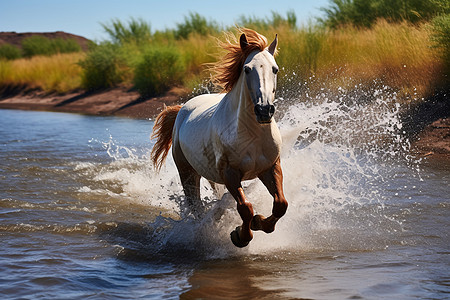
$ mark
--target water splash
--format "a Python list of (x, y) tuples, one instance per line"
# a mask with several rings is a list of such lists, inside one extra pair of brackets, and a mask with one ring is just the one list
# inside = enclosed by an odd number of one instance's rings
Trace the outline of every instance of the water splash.
[[(160, 212), (154, 220), (142, 225), (145, 229), (138, 242), (140, 251), (149, 251), (153, 253), (192, 253), (210, 258), (223, 257), (245, 253), (259, 254), (268, 252), (340, 249), (359, 251), (386, 247), (395, 231), (402, 230), (400, 223), (385, 215), (384, 208), (387, 198), (384, 187), (397, 167), (411, 162), (408, 152), (410, 144), (403, 136), (397, 94), (388, 87), (377, 84), (368, 88), (357, 85), (351, 90), (340, 88), (334, 91), (323, 88), (313, 96), (304, 88), (297, 95), (291, 90), (288, 98), (280, 98), (277, 105), (282, 114), (278, 122), (283, 139), (282, 158), (285, 194), (289, 202), (288, 213), (280, 221), (275, 232), (269, 235), (257, 232), (254, 239), (246, 249), (235, 249), (229, 239), (229, 234), (240, 222), (232, 197), (227, 193), (221, 197), (216, 195), (207, 182), (202, 180), (202, 198), (208, 213), (200, 220), (195, 220), (190, 214), (185, 202), (175, 165), (170, 157), (158, 175), (151, 166), (149, 155), (150, 149), (144, 151), (117, 144), (112, 137), (102, 145), (112, 162), (106, 163), (77, 165), (76, 169), (86, 174), (92, 181), (89, 186), (81, 188), (79, 192), (104, 193), (112, 197), (157, 208)], [(257, 179), (245, 183), (244, 188), (257, 213), (270, 214), (273, 200), (264, 186)]]

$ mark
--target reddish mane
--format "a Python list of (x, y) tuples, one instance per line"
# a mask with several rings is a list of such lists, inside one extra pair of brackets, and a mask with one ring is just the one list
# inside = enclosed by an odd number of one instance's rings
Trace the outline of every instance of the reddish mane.
[(245, 61), (249, 54), (255, 50), (262, 51), (268, 46), (267, 38), (253, 30), (245, 28), (239, 28), (239, 34), (245, 33), (248, 44), (244, 51), (241, 49), (240, 44), (236, 36), (231, 33), (227, 33), (225, 42), (219, 42), (219, 46), (228, 52), (218, 61), (212, 64), (210, 70), (212, 71), (213, 75), (212, 79), (213, 83), (223, 88), (223, 92), (229, 92), (237, 82), (239, 78)]

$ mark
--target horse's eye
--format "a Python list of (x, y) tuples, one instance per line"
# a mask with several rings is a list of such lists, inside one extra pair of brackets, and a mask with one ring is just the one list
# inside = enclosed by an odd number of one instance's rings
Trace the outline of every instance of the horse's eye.
[(247, 74), (249, 74), (251, 70), (250, 67), (246, 66), (244, 68), (244, 72)]
[(272, 69), (273, 69), (273, 73), (276, 74), (278, 73), (279, 69), (278, 68), (274, 66)]

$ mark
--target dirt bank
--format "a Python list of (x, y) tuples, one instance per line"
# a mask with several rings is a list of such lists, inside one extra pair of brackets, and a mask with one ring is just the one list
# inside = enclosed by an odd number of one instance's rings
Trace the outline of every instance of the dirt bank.
[(428, 125), (421, 131), (413, 142), (413, 150), (417, 156), (433, 158), (445, 158), (450, 159), (450, 118), (446, 118), (444, 119), (439, 119)]
[(63, 39), (71, 39), (77, 42), (83, 50), (83, 51), (87, 51), (91, 41), (81, 36), (76, 35), (68, 33), (61, 31), (55, 32), (27, 32), (23, 33), (11, 32), (0, 32), (0, 45), (7, 44), (11, 44), (20, 48), (22, 48), (22, 41), (26, 38), (33, 36), (41, 36), (50, 39), (62, 38)]
[(97, 92), (79, 92), (62, 95), (49, 95), (39, 91), (33, 91), (5, 94), (0, 97), (0, 108), (7, 109), (35, 110), (61, 112), (78, 113), (92, 115), (113, 115), (134, 118), (152, 118), (160, 112), (164, 105), (173, 105), (182, 101), (182, 99), (186, 98), (187, 92), (180, 88), (174, 88), (162, 96), (153, 98), (145, 99), (141, 98), (138, 92), (128, 90), (124, 88), (115, 88)]
[(404, 111), (402, 118), (403, 128), (405, 134), (412, 143), (411, 151), (414, 156), (419, 157), (425, 157), (429, 159), (441, 159), (450, 160), (450, 102), (448, 98), (450, 91), (444, 90), (435, 94), (424, 101), (414, 104)]

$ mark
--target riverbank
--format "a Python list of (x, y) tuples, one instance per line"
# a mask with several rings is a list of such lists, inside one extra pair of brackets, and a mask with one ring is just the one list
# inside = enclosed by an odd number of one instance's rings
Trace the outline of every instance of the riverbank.
[[(141, 97), (137, 91), (129, 90), (122, 88), (114, 88), (98, 92), (75, 92), (63, 95), (49, 94), (39, 91), (12, 93), (4, 93), (0, 98), (0, 109), (13, 109), (63, 112), (105, 116), (117, 116), (141, 119), (153, 118), (161, 111), (163, 107), (181, 103), (189, 98), (188, 92), (181, 88), (174, 88), (162, 96), (145, 99)], [(450, 160), (450, 117), (441, 117), (437, 119), (428, 119), (433, 112), (428, 111), (427, 115), (416, 114), (416, 118), (410, 118), (409, 122), (414, 122), (408, 126), (413, 128), (415, 124), (420, 124), (420, 129), (416, 129), (410, 138), (412, 142), (412, 156)]]
[(450, 118), (442, 118), (444, 119), (439, 119), (428, 125), (423, 129), (413, 141), (413, 148), (415, 152), (416, 150), (418, 156), (424, 157), (435, 158), (441, 159), (442, 158), (450, 160)]
[(158, 114), (165, 105), (173, 105), (182, 101), (187, 95), (186, 89), (178, 88), (173, 88), (163, 96), (145, 99), (141, 97), (137, 91), (129, 90), (122, 88), (113, 88), (97, 92), (74, 92), (62, 95), (54, 94), (47, 94), (41, 91), (32, 91), (6, 94), (0, 97), (0, 109), (16, 109), (76, 113), (91, 115), (111, 116), (111, 115), (143, 119), (152, 118)]

